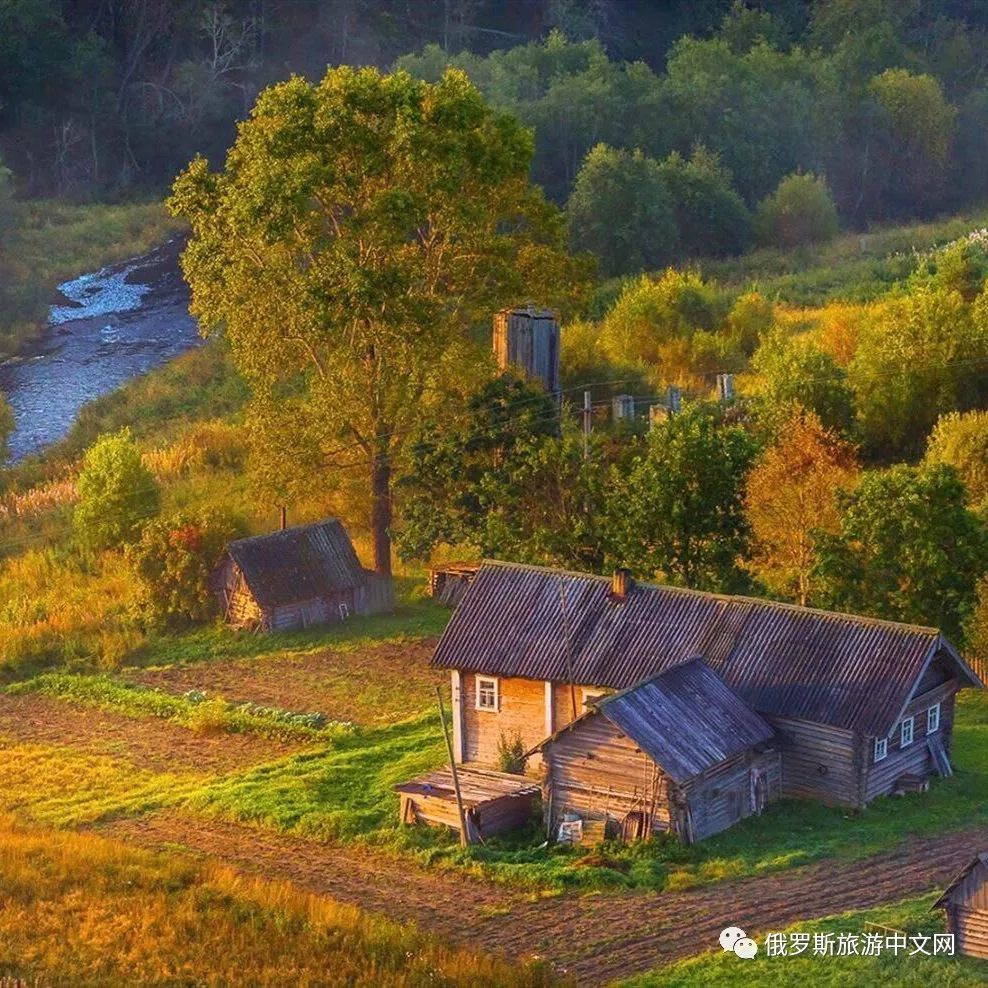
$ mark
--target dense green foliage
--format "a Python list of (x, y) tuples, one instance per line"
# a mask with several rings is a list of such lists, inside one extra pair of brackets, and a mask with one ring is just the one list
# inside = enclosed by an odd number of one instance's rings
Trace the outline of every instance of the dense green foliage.
[(966, 413), (950, 413), (939, 420), (930, 436), (925, 457), (926, 462), (933, 464), (945, 464), (956, 469), (967, 490), (971, 506), (988, 510), (988, 410), (977, 410)]
[(838, 228), (837, 210), (824, 180), (811, 174), (793, 174), (783, 179), (775, 191), (758, 205), (754, 221), (755, 236), (761, 245), (790, 249), (814, 242), (826, 241), (836, 235)]
[(749, 530), (743, 509), (744, 481), (757, 453), (756, 444), (743, 428), (719, 423), (714, 415), (702, 407), (670, 418), (652, 430), (642, 451), (631, 460), (628, 469), (615, 478), (610, 507), (617, 556), (638, 573), (670, 583), (702, 589), (726, 591), (738, 589), (745, 581), (737, 563), (747, 550)]
[(116, 434), (103, 436), (86, 452), (77, 484), (78, 500), (73, 519), (76, 538), (80, 545), (91, 550), (121, 547), (136, 541), (144, 525), (157, 514), (160, 507), (160, 494), (157, 483), (142, 461), (140, 452), (126, 429)]
[(187, 512), (149, 522), (144, 528), (138, 541), (129, 548), (128, 557), (141, 584), (149, 615), (166, 622), (188, 622), (203, 621), (216, 613), (216, 598), (210, 585), (211, 575), (229, 541), (244, 534), (242, 522), (215, 511), (204, 510), (197, 513)]
[(606, 275), (641, 271), (669, 263), (675, 257), (678, 235), (674, 212), (674, 202), (658, 164), (638, 151), (619, 151), (598, 143), (588, 154), (575, 181), (567, 207), (571, 247), (578, 251), (591, 251), (601, 259), (601, 272)]
[(938, 627), (959, 639), (962, 621), (974, 605), (976, 582), (985, 571), (988, 544), (984, 527), (967, 507), (964, 489), (954, 469), (938, 466), (923, 470), (901, 464), (886, 471), (867, 473), (853, 491), (838, 495), (842, 526), (837, 534), (820, 533), (818, 574), (822, 583), (821, 599), (834, 609), (864, 612), (914, 624)]

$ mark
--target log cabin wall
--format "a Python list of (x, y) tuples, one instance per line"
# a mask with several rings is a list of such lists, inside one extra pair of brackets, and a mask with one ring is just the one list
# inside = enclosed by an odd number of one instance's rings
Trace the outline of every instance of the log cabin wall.
[(988, 959), (988, 868), (983, 864), (975, 864), (946, 895), (947, 929), (955, 935), (957, 951), (966, 955)]
[[(527, 751), (547, 737), (545, 682), (519, 678), (498, 678), (498, 707), (497, 711), (477, 709), (477, 674), (464, 672), (462, 676), (461, 711), (463, 734), (463, 760), (494, 767), (498, 766), (498, 747), (502, 734), (508, 744), (518, 735)], [(539, 773), (542, 761), (537, 755), (529, 758), (526, 771), (531, 774)], [(482, 679), (491, 677), (478, 676)]]
[(887, 757), (879, 761), (875, 761), (875, 738), (866, 738), (862, 747), (865, 765), (863, 787), (865, 802), (893, 791), (896, 780), (906, 773), (924, 777), (934, 774), (934, 763), (927, 743), (929, 708), (940, 703), (940, 722), (936, 733), (949, 754), (951, 744), (957, 686), (956, 681), (949, 681), (920, 696), (909, 705), (905, 715), (914, 717), (914, 738), (911, 744), (903, 748), (899, 721), (888, 741)]
[(548, 744), (545, 751), (546, 771), (544, 802), (551, 805), (553, 827), (557, 826), (566, 813), (575, 813), (585, 819), (607, 820), (619, 826), (629, 812), (645, 812), (651, 820), (651, 832), (669, 829), (670, 823), (670, 782), (656, 764), (602, 715), (589, 718)]
[(752, 788), (752, 772), (757, 771), (764, 779), (766, 803), (776, 800), (781, 796), (782, 776), (781, 759), (778, 751), (773, 749), (762, 753), (751, 751), (743, 752), (683, 786), (681, 791), (690, 808), (693, 840), (700, 840), (727, 829), (739, 820), (755, 813)]
[(788, 797), (817, 799), (827, 803), (852, 806), (860, 806), (860, 787), (863, 740), (850, 731), (802, 720), (765, 715), (765, 719), (776, 728), (782, 763), (782, 795)]
[(984, 959), (988, 959), (988, 909), (975, 909), (963, 906), (949, 906), (948, 911), (948, 931), (954, 933), (956, 940), (956, 951), (965, 955)]
[(307, 628), (314, 625), (338, 623), (355, 614), (364, 612), (356, 591), (348, 590), (324, 597), (301, 601), (295, 601), (268, 610), (265, 614), (265, 626), (270, 630), (278, 631)]

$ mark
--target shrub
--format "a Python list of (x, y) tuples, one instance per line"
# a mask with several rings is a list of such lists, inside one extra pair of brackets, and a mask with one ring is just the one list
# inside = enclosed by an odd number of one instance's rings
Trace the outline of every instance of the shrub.
[(142, 588), (144, 601), (153, 617), (167, 623), (193, 622), (206, 619), (214, 613), (215, 599), (210, 587), (210, 575), (228, 541), (242, 533), (243, 526), (238, 520), (221, 512), (208, 510), (193, 514), (181, 513), (167, 519), (157, 520), (147, 525), (139, 542), (129, 550), (128, 555)]
[(602, 273), (609, 275), (637, 272), (667, 263), (675, 256), (677, 232), (672, 200), (657, 162), (637, 150), (633, 152), (618, 150), (599, 143), (588, 154), (580, 170), (567, 206), (570, 242), (574, 250), (593, 252), (599, 259)]
[(499, 771), (511, 774), (521, 774), (525, 771), (526, 759), (526, 749), (520, 734), (516, 732), (511, 738), (506, 737), (502, 731), (499, 736), (497, 747), (497, 766)]
[(695, 272), (669, 269), (657, 278), (643, 276), (627, 284), (614, 305), (601, 322), (599, 345), (604, 356), (618, 367), (660, 362), (664, 345), (679, 340), (687, 340), (699, 329), (713, 330), (721, 318), (723, 306), (715, 286), (705, 281)]
[(929, 439), (926, 454), (926, 462), (930, 464), (946, 464), (956, 469), (965, 485), (972, 505), (976, 506), (988, 503), (988, 411), (977, 410), (964, 413), (951, 413), (939, 419)]
[(824, 179), (809, 173), (794, 173), (782, 179), (774, 193), (765, 198), (757, 209), (754, 222), (756, 237), (761, 245), (789, 249), (807, 244), (831, 239), (838, 232), (838, 214), (830, 191)]
[(74, 527), (77, 540), (82, 547), (93, 550), (125, 546), (136, 541), (144, 524), (160, 511), (160, 494), (155, 480), (142, 462), (141, 455), (128, 430), (124, 429), (117, 434), (101, 436), (85, 454), (77, 485), (79, 500), (74, 513)]
[(733, 186), (730, 172), (722, 166), (717, 155), (702, 147), (697, 147), (688, 160), (674, 151), (659, 167), (674, 206), (680, 251), (689, 257), (737, 254), (743, 251), (749, 239), (751, 228), (751, 217), (743, 200)]

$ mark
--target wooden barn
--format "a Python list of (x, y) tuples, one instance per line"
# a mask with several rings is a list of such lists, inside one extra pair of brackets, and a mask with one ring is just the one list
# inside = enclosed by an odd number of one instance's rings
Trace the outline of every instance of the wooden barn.
[(956, 952), (981, 959), (988, 959), (988, 853), (978, 854), (947, 888), (933, 907), (945, 909), (948, 933), (954, 934)]
[(296, 629), (342, 621), (354, 614), (369, 614), (393, 609), (393, 596), (390, 584), (362, 567), (347, 533), (338, 519), (329, 519), (319, 523), (289, 528), (266, 535), (242, 539), (230, 543), (214, 573), (213, 585), (226, 621), (237, 627), (268, 631)]
[[(662, 827), (664, 811), (677, 831), (696, 839), (779, 794), (859, 808), (877, 796), (926, 788), (930, 777), (951, 775), (950, 750), (956, 692), (983, 684), (939, 630), (752, 599), (639, 583), (620, 572), (614, 579), (537, 567), (488, 561), (483, 564), (466, 591), (436, 649), (432, 666), (451, 672), (454, 760), (469, 766), (495, 766), (506, 739), (531, 752), (525, 771), (536, 778), (547, 768), (547, 793), (561, 806), (582, 786), (591, 787), (594, 810), (615, 817), (632, 812), (631, 803), (661, 806), (648, 815), (644, 829)], [(773, 730), (774, 752), (764, 740), (726, 754), (726, 739), (711, 735), (710, 761), (689, 777), (670, 765), (654, 737), (647, 747), (625, 727), (609, 719), (600, 698), (615, 691), (660, 702), (663, 674), (699, 658), (706, 690), (709, 674)], [(692, 707), (707, 702), (698, 689), (675, 700), (676, 717), (664, 719), (657, 709), (651, 722), (669, 746), (693, 747), (699, 727)], [(642, 770), (641, 783), (611, 810), (601, 809), (600, 788), (617, 790), (616, 776)], [(579, 750), (586, 764), (582, 779), (555, 776), (556, 768)], [(765, 788), (746, 801), (743, 794), (745, 775)], [(558, 732), (590, 711), (597, 712), (563, 735)], [(655, 781), (658, 771), (668, 792), (655, 794)], [(685, 789), (691, 823), (680, 800)], [(605, 745), (597, 759), (593, 744)]]
[(686, 844), (722, 831), (743, 817), (758, 813), (781, 792), (781, 765), (773, 728), (737, 696), (699, 659), (673, 667), (635, 686), (590, 702), (590, 710), (539, 745), (544, 765), (543, 798), (549, 810), (553, 830), (574, 813), (582, 821), (603, 820), (606, 832), (629, 839), (671, 829)]

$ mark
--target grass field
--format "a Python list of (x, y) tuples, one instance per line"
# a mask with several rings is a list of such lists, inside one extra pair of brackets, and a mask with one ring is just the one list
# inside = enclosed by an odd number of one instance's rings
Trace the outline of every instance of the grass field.
[(151, 853), (91, 835), (54, 832), (18, 823), (8, 816), (0, 819), (0, 977), (39, 978), (38, 984), (203, 984), (304, 985), (332, 983), (354, 985), (541, 985), (551, 983), (547, 970), (535, 965), (515, 965), (451, 948), (415, 930), (300, 891), (290, 885), (245, 878), (228, 869), (170, 853)]
[[(797, 956), (767, 956), (764, 937), (759, 937), (759, 954), (753, 959), (741, 959), (731, 952), (708, 953), (623, 982), (621, 988), (692, 988), (696, 986), (734, 988), (774, 988), (778, 986), (799, 986), (894, 985), (900, 988), (926, 988), (931, 985), (947, 988), (971, 988), (984, 984), (988, 968), (986, 963), (959, 956), (909, 956), (908, 952), (867, 956), (834, 956), (812, 955), (813, 936), (809, 950)], [(912, 936), (931, 936), (944, 930), (943, 914), (930, 910), (935, 896), (925, 896), (882, 908), (848, 913), (792, 927), (784, 933), (833, 934), (835, 944), (840, 933), (865, 937), (867, 923), (879, 924)], [(916, 949), (910, 940), (908, 950)]]
[[(25, 781), (18, 807), (46, 822), (64, 822), (113, 812), (132, 813), (164, 805), (177, 806), (200, 815), (252, 823), (304, 839), (354, 842), (483, 875), (514, 886), (539, 890), (630, 888), (676, 890), (781, 870), (826, 858), (854, 859), (884, 851), (909, 837), (988, 822), (988, 696), (962, 694), (955, 732), (955, 777), (935, 782), (931, 793), (881, 799), (859, 812), (788, 800), (772, 805), (763, 817), (744, 820), (730, 831), (688, 848), (671, 839), (634, 846), (607, 844), (591, 851), (545, 845), (537, 820), (525, 833), (492, 839), (484, 846), (461, 849), (449, 833), (399, 827), (393, 785), (445, 762), (446, 755), (431, 690), (436, 677), (427, 670), (428, 634), (437, 631), (448, 612), (423, 604), (404, 625), (400, 617), (377, 619), (329, 632), (308, 632), (284, 643), (287, 649), (279, 656), (271, 639), (212, 630), (165, 651), (173, 664), (125, 670), (121, 677), (51, 674), (8, 688), (10, 703), (39, 695), (69, 711), (85, 705), (141, 722), (163, 720), (184, 737), (222, 747), (222, 737), (254, 733), (296, 742), (302, 749), (245, 761), (189, 780), (185, 762), (164, 770), (160, 792), (144, 777), (135, 789), (110, 787), (106, 799), (89, 795), (111, 768), (101, 761), (91, 772), (74, 772), (79, 753), (65, 747), (65, 816), (39, 794), (36, 806)], [(51, 769), (59, 757), (57, 749), (21, 751), (16, 745), (6, 755), (27, 765), (18, 779)], [(292, 712), (354, 722), (350, 728), (293, 724)], [(351, 667), (362, 684), (380, 684), (380, 689), (347, 690)], [(239, 691), (235, 703), (210, 690), (214, 682)], [(243, 714), (242, 702), (257, 703), (252, 715)], [(198, 720), (203, 705), (213, 714)], [(204, 696), (189, 699), (189, 688)]]

